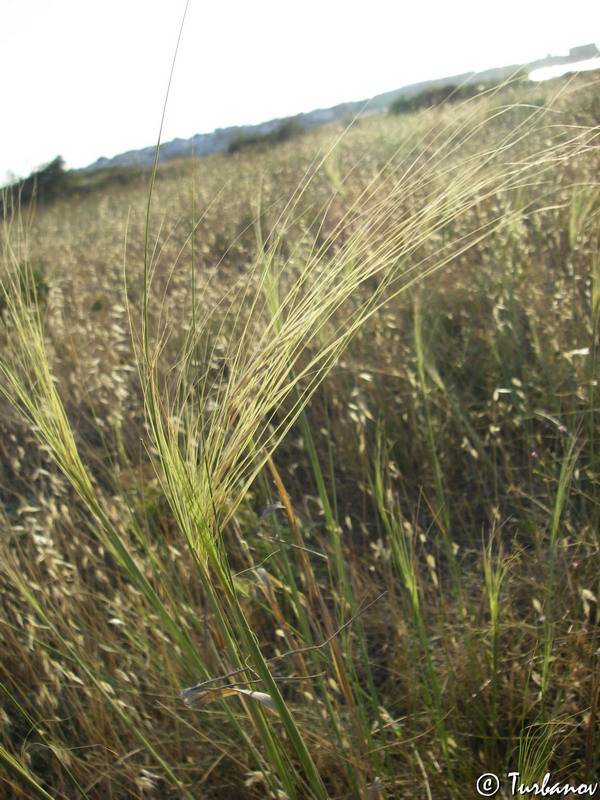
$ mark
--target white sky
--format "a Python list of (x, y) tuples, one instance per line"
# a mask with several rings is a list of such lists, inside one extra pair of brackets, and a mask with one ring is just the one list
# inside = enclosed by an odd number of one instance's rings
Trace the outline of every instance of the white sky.
[[(596, 0), (497, 0), (493, 3), (482, 0), (305, 0), (301, 3), (277, 0), (190, 0), (168, 106), (163, 141), (237, 124), (255, 123), (349, 100), (359, 100), (418, 81), (542, 58), (545, 54), (565, 55), (571, 47), (600, 41), (600, 3)], [(0, 0), (0, 51), (3, 67), (0, 101), (0, 186), (13, 174), (22, 177), (61, 153), (69, 167), (85, 166), (99, 158), (155, 144), (185, 0)]]

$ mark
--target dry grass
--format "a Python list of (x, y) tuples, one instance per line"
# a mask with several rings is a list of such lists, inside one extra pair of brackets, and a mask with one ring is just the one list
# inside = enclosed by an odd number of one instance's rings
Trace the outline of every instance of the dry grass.
[[(147, 182), (137, 177), (5, 221), (3, 261), (7, 302), (0, 337), (3, 398), (0, 425), (2, 524), (0, 664), (4, 797), (101, 797), (476, 797), (475, 780), (483, 771), (591, 782), (598, 767), (598, 569), (599, 491), (597, 355), (600, 288), (597, 77), (537, 86), (535, 99), (518, 87), (418, 116), (362, 120), (345, 132), (330, 128), (272, 149), (160, 166), (146, 226)], [(51, 290), (35, 303), (18, 278), (26, 264), (42, 270)], [(222, 676), (197, 696), (201, 704), (187, 708), (180, 689)], [(269, 709), (248, 692), (269, 694)]]

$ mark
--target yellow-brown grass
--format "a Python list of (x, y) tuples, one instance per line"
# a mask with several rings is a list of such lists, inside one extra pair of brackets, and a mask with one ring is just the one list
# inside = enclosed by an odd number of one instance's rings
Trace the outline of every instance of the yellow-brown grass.
[[(0, 670), (4, 796), (101, 797), (475, 797), (478, 774), (518, 770), (536, 780), (550, 769), (557, 780), (592, 781), (598, 765), (598, 400), (596, 354), (600, 305), (597, 77), (589, 76), (536, 89), (512, 88), (414, 117), (362, 119), (345, 132), (334, 127), (271, 149), (159, 166), (146, 227), (147, 183), (136, 177), (5, 220), (2, 267), (6, 301), (0, 332), (2, 499)], [(43, 271), (50, 293), (36, 299), (20, 285), (28, 266)], [(223, 676), (210, 690), (193, 709), (181, 702), (180, 689)], [(269, 694), (273, 710), (238, 689)]]

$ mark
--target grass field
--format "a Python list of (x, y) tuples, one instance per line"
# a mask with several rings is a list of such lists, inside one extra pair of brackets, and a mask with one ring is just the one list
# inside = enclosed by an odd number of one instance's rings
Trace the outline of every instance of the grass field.
[(1, 798), (248, 798), (475, 799), (481, 774), (498, 774), (501, 797), (511, 797), (509, 772), (519, 772), (521, 782), (593, 783), (598, 772), (600, 478), (598, 361), (600, 301), (600, 76), (591, 73), (535, 85), (517, 83), (419, 114), (374, 117), (226, 155), (166, 163), (151, 172), (108, 173), (48, 204), (6, 212), (3, 229), (0, 346), (0, 555)]

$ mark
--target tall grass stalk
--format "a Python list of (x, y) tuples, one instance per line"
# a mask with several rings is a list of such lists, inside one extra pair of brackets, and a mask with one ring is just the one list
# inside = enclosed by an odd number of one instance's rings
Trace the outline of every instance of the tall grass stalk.
[(438, 675), (432, 659), (426, 623), (421, 605), (419, 580), (416, 565), (417, 558), (414, 547), (414, 534), (410, 535), (403, 524), (404, 520), (385, 477), (388, 460), (383, 443), (380, 438), (379, 450), (374, 468), (374, 493), (379, 515), (386, 529), (390, 543), (395, 567), (403, 584), (412, 626), (419, 646), (421, 658), (425, 661), (427, 678), (423, 685), (425, 706), (434, 712), (434, 721), (442, 752), (449, 786), (453, 797), (459, 797), (460, 793), (455, 778), (455, 771), (449, 736), (446, 729), (444, 706), (442, 700), (442, 689)]
[(500, 595), (502, 586), (510, 570), (513, 558), (504, 558), (500, 552), (497, 556), (493, 551), (494, 539), (492, 537), (483, 550), (483, 562), (486, 592), (489, 606), (491, 647), (490, 660), (491, 700), (491, 716), (488, 722), (492, 733), (492, 763), (497, 763), (497, 755), (496, 749), (499, 736), (498, 724), (499, 712), (498, 704), (500, 667)]
[(541, 707), (542, 720), (545, 719), (547, 708), (547, 693), (550, 680), (554, 642), (554, 602), (556, 595), (556, 567), (558, 560), (559, 537), (561, 530), (561, 521), (568, 498), (569, 489), (573, 476), (580, 450), (576, 443), (575, 437), (571, 436), (561, 463), (556, 485), (555, 495), (548, 541), (548, 557), (545, 601), (543, 609), (543, 621), (544, 633), (540, 673)]

